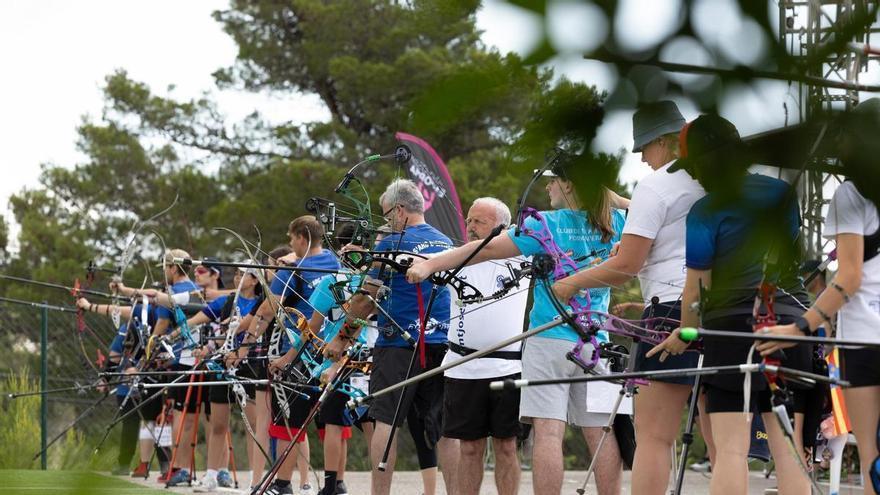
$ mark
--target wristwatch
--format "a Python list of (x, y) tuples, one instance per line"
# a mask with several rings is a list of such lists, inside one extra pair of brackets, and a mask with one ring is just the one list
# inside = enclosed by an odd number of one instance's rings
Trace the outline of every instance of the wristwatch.
[(807, 336), (812, 336), (812, 332), (810, 328), (809, 322), (803, 316), (799, 316), (795, 318), (793, 323), (800, 332)]

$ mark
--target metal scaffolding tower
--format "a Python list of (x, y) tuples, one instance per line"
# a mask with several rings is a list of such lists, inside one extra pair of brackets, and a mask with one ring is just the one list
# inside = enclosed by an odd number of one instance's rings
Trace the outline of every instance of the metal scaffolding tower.
[[(855, 15), (867, 12), (873, 12), (879, 2), (864, 0), (778, 0), (780, 40), (807, 74), (831, 81), (855, 83), (868, 71), (869, 62), (876, 64), (880, 57), (853, 49), (818, 59), (814, 56), (823, 47), (840, 35), (840, 27)], [(830, 196), (843, 179), (837, 174), (821, 172), (811, 167), (802, 175), (798, 185), (803, 223), (803, 233), (808, 256), (812, 258), (822, 257), (826, 244), (822, 237), (822, 223)], [(798, 113), (802, 122), (814, 116), (834, 110), (850, 109), (858, 103), (860, 94), (856, 91), (830, 88), (798, 83)], [(856, 33), (846, 41), (870, 45), (871, 35), (880, 33), (880, 25), (875, 18), (871, 26)], [(838, 167), (836, 157), (819, 158), (826, 167)]]

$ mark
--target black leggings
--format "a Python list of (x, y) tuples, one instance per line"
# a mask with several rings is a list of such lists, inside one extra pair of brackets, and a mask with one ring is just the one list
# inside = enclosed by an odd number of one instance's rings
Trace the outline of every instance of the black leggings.
[[(131, 414), (123, 420), (121, 429), (119, 451), (117, 459), (117, 466), (130, 468), (131, 462), (138, 445), (138, 441), (140, 424), (140, 418), (138, 414)], [(124, 415), (132, 410), (136, 406), (135, 401), (129, 397), (120, 411), (120, 415)], [(120, 407), (127, 396), (116, 395), (117, 403)]]
[(408, 428), (415, 445), (420, 469), (422, 470), (430, 468), (434, 468), (438, 466), (436, 450), (431, 445), (427, 439), (424, 422), (419, 418), (415, 408), (411, 408), (407, 418)]

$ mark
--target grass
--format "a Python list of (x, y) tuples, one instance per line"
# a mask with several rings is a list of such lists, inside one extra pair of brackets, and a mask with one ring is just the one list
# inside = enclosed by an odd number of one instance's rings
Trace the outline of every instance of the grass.
[(169, 495), (167, 490), (151, 489), (117, 478), (92, 472), (78, 471), (4, 470), (0, 470), (0, 491), (5, 495), (35, 495), (39, 494), (58, 495), (84, 495), (88, 494), (129, 495)]

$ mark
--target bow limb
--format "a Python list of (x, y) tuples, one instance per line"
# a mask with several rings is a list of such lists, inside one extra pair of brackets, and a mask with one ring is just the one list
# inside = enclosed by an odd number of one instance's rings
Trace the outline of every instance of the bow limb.
[[(127, 240), (119, 261), (115, 269), (111, 280), (118, 283), (122, 283), (122, 278), (126, 270), (134, 258), (135, 242), (138, 236), (145, 226), (164, 215), (176, 206), (179, 198), (177, 193), (174, 199), (170, 205), (142, 221), (136, 220), (125, 237)], [(114, 326), (118, 328), (120, 324), (119, 297), (118, 291), (114, 289), (112, 302), (113, 306), (111, 316)]]

